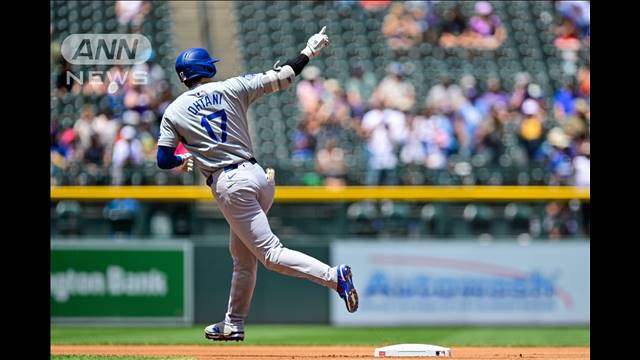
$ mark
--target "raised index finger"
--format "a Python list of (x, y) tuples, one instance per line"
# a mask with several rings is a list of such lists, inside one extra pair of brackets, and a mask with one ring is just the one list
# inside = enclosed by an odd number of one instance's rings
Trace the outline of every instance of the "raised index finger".
[(323, 26), (323, 27), (319, 33), (320, 34), (324, 34), (326, 30), (326, 26)]

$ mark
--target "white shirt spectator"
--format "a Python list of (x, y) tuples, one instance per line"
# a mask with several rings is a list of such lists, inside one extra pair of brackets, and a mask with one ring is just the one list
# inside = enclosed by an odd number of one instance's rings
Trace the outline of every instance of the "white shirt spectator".
[(575, 186), (583, 186), (590, 187), (590, 159), (585, 156), (577, 156), (573, 161), (573, 165), (575, 169)]
[(405, 142), (408, 138), (409, 134), (409, 130), (407, 126), (407, 121), (406, 116), (403, 112), (393, 109), (385, 109), (383, 112), (383, 117), (386, 123), (388, 124), (392, 141), (396, 144), (401, 144)]
[(363, 130), (371, 133), (367, 140), (367, 148), (371, 155), (369, 162), (369, 167), (373, 169), (392, 169), (396, 167), (397, 163), (397, 158), (394, 151), (395, 145), (405, 142), (408, 136), (408, 130), (406, 127), (406, 121), (404, 113), (393, 109), (379, 110), (375, 109), (366, 113), (363, 118), (362, 125)]
[(101, 144), (108, 147), (112, 146), (118, 130), (119, 125), (115, 120), (109, 119), (106, 115), (102, 114), (97, 116), (94, 120), (93, 124), (93, 131), (99, 135), (100, 140)]
[(426, 119), (423, 127), (424, 137), (427, 142), (427, 151), (426, 166), (431, 169), (441, 169), (446, 167), (447, 163), (447, 156), (445, 151), (450, 145), (452, 140), (447, 128), (449, 121), (445, 116), (439, 115), (434, 115)]
[(126, 25), (141, 11), (142, 5), (142, 1), (130, 0), (132, 1), (116, 1), (116, 11), (119, 23), (122, 25)]
[(137, 165), (142, 164), (143, 158), (142, 146), (139, 140), (135, 138), (136, 130), (130, 126), (125, 126), (121, 131), (122, 138), (115, 143), (113, 151), (113, 163), (114, 167), (123, 167), (128, 162)]
[(425, 117), (418, 116), (413, 119), (407, 140), (401, 151), (400, 156), (402, 162), (408, 164), (424, 164), (427, 154), (426, 144), (428, 141), (429, 131), (427, 122)]
[(82, 117), (78, 119), (74, 125), (74, 130), (77, 136), (82, 147), (86, 149), (90, 147), (91, 143), (91, 137), (93, 133), (92, 125), (93, 125), (93, 117)]

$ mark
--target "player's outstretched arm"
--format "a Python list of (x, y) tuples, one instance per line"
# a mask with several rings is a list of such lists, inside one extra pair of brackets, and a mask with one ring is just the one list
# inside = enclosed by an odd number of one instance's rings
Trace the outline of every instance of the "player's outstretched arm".
[(260, 97), (264, 95), (287, 89), (293, 82), (296, 76), (300, 74), (304, 67), (308, 64), (309, 60), (318, 55), (322, 49), (329, 45), (329, 39), (325, 33), (326, 25), (320, 32), (310, 37), (305, 47), (297, 57), (288, 60), (279, 67), (279, 60), (273, 67), (273, 69), (257, 74), (252, 74), (235, 77), (227, 80), (226, 83), (230, 90), (236, 92), (239, 99), (246, 104), (250, 104)]
[(319, 33), (315, 34), (309, 38), (305, 47), (297, 57), (287, 60), (282, 66), (278, 66), (279, 61), (275, 64), (273, 69), (263, 73), (262, 81), (265, 87), (265, 94), (287, 89), (293, 81), (295, 76), (299, 75), (310, 60), (319, 54), (321, 50), (329, 45), (329, 40), (326, 34), (326, 26), (324, 26)]

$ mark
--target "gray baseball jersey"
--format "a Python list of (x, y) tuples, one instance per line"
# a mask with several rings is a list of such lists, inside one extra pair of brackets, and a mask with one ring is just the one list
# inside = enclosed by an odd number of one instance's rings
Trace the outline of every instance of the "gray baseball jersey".
[(259, 75), (245, 75), (218, 82), (207, 83), (185, 92), (169, 105), (164, 114), (161, 125), (158, 145), (176, 147), (180, 141), (194, 157), (196, 164), (206, 178), (215, 171), (226, 166), (254, 157), (246, 114), (250, 104), (266, 93)]

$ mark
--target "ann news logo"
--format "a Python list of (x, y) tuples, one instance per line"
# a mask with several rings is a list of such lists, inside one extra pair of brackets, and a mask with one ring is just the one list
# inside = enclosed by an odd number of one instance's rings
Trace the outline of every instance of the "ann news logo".
[(73, 34), (66, 37), (61, 46), (61, 51), (62, 55), (67, 62), (76, 65), (132, 65), (144, 63), (151, 55), (151, 44), (147, 37), (140, 34)]
[[(152, 54), (151, 42), (144, 35), (138, 34), (72, 34), (65, 38), (61, 46), (61, 54), (66, 61), (73, 65), (112, 65), (129, 66), (142, 64), (146, 62)], [(106, 71), (92, 70), (71, 72), (67, 71), (66, 77), (68, 85), (72, 80), (82, 85), (86, 79), (95, 84), (108, 83), (108, 93), (114, 93), (131, 77), (133, 83), (143, 85), (148, 83), (148, 72), (141, 70), (131, 70), (126, 69), (122, 71)], [(85, 78), (85, 71), (88, 75)]]

